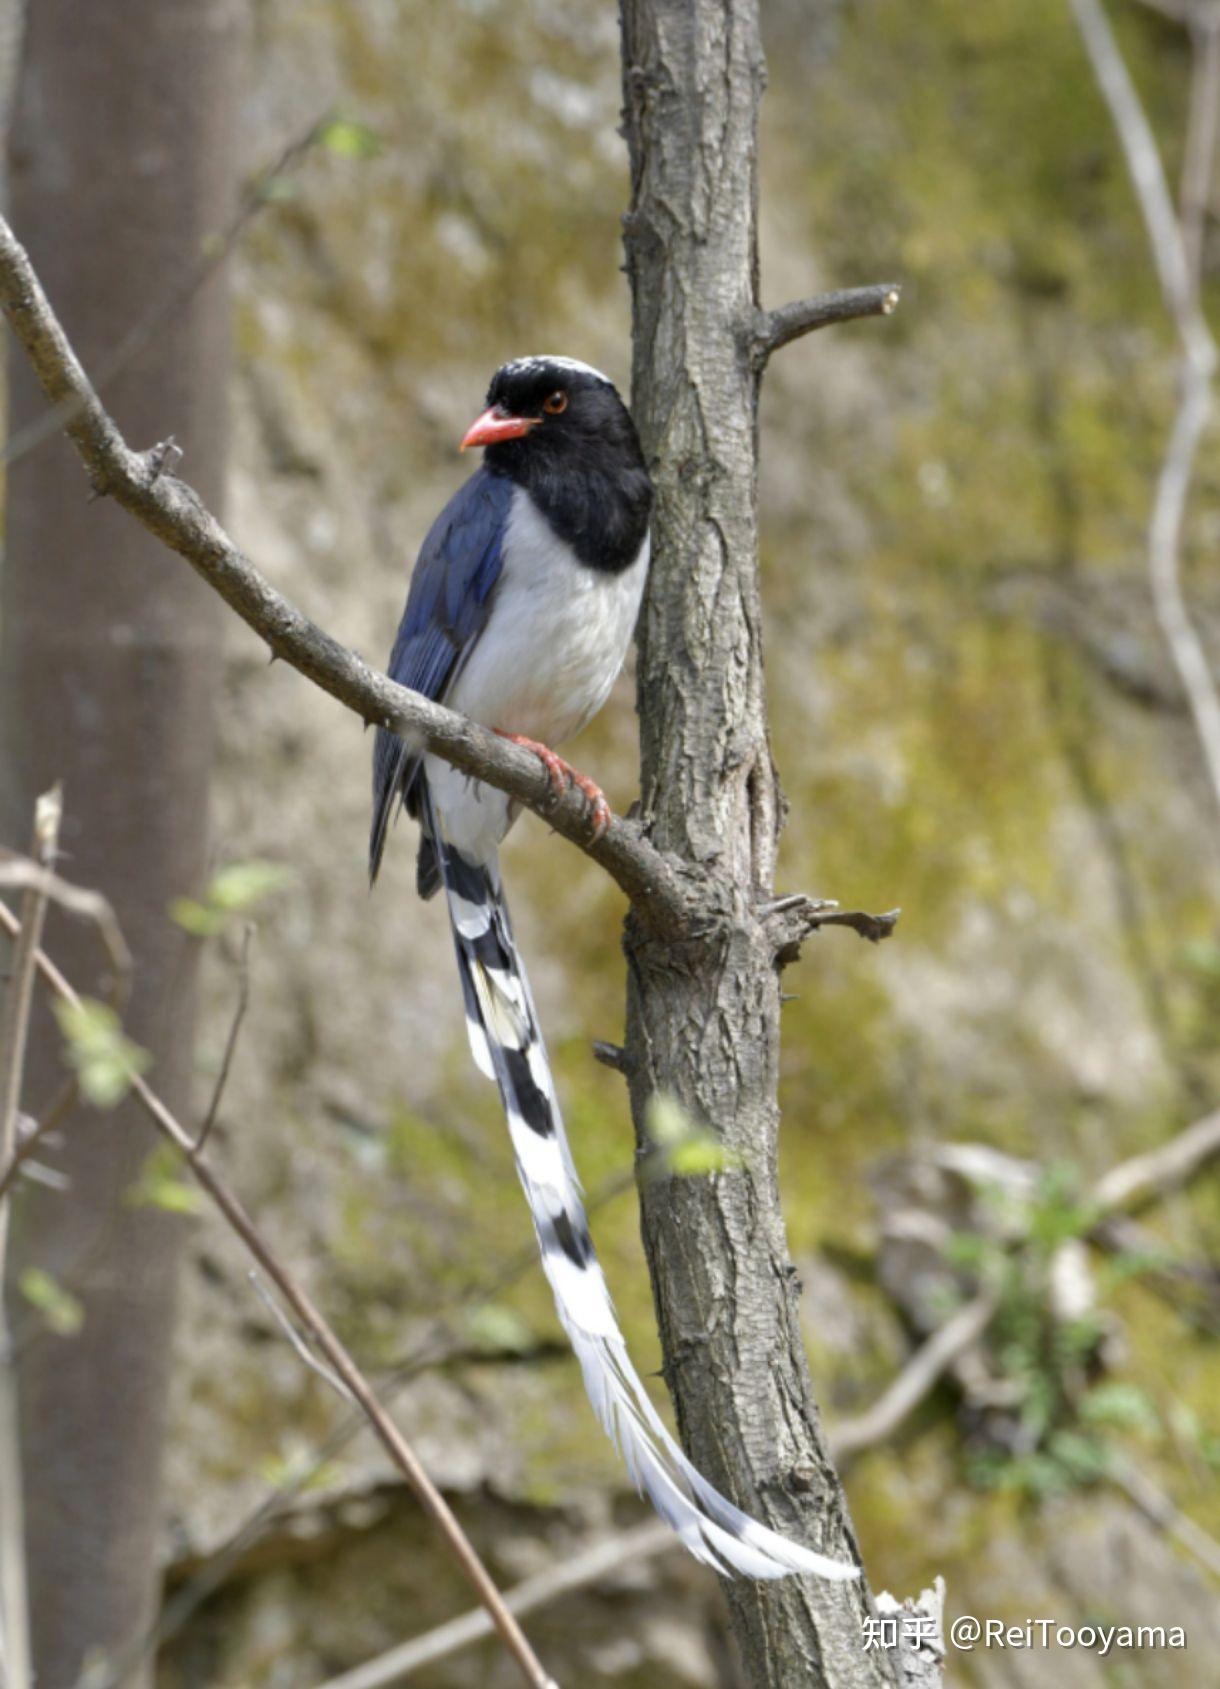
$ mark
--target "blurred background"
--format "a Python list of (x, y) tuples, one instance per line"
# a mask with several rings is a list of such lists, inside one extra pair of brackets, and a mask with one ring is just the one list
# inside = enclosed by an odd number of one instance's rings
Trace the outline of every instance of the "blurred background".
[[(880, 950), (825, 932), (790, 974), (782, 1087), (784, 1193), (817, 1394), (829, 1425), (848, 1426), (880, 1399), (925, 1337), (987, 1284), (994, 1319), (898, 1425), (843, 1459), (851, 1507), (874, 1585), (909, 1595), (943, 1573), (952, 1613), (1187, 1627), (1189, 1651), (1054, 1655), (1057, 1685), (1213, 1682), (1220, 1524), (1220, 1201), (1207, 1169), (1092, 1240), (1088, 1194), (1102, 1174), (1207, 1116), (1220, 1095), (1220, 822), (1189, 713), (1157, 627), (1147, 584), (1147, 519), (1176, 397), (1174, 341), (1115, 132), (1065, 0), (764, 0), (770, 74), (761, 145), (764, 300), (889, 279), (904, 289), (894, 318), (831, 329), (776, 356), (763, 390), (761, 508), (770, 695), (776, 756), (791, 806), (779, 884), (904, 916)], [(618, 232), (627, 192), (615, 7), (595, 0), (254, 0), (229, 19), (237, 31), (209, 112), (235, 172), (190, 240), (212, 257), (243, 186), (254, 195), (228, 256), (232, 354), (223, 481), (229, 531), (278, 586), (340, 640), (384, 662), (418, 542), (467, 469), (455, 447), (498, 363), (524, 351), (568, 352), (627, 382), (630, 327)], [(497, 1102), (469, 1065), (443, 909), (414, 900), (411, 828), (400, 825), (375, 896), (365, 885), (369, 745), (354, 718), (281, 665), (226, 612), (208, 828), (178, 880), (177, 940), (202, 965), (195, 1099), (204, 1102), (219, 1069), (237, 995), (242, 924), (253, 917), (248, 1007), (212, 1151), (373, 1377), (405, 1371), (393, 1408), (504, 1585), (645, 1517), (591, 1416), (537, 1267)], [(333, 1392), (302, 1364), (251, 1287), (241, 1247), (142, 1146), (146, 1204), (186, 1250), (168, 1397), (167, 1485), (153, 1524), (165, 1581), (156, 1684), (297, 1686), (322, 1682), (466, 1609), (470, 1599), (433, 1530)], [(631, 1177), (632, 1140), (622, 1078), (594, 1062), (590, 1041), (622, 1033), (621, 897), (589, 863), (527, 816), (506, 847), (505, 870), (610, 1283), (642, 1372), (660, 1363)], [(735, 1683), (715, 1580), (668, 1551), (619, 1568), (534, 1615), (529, 1633), (563, 1682), (671, 1689)], [(1191, 34), (1161, 8), (1116, 0), (1110, 16), (1177, 183), (1192, 74)], [(1212, 435), (1199, 456), (1185, 553), (1190, 599), (1209, 641), (1219, 615), (1220, 478)], [(619, 808), (634, 796), (636, 735), (630, 676), (577, 750)], [(510, 1685), (512, 1664), (487, 1643), (415, 1672), (420, 1686)], [(951, 1680), (995, 1687), (1047, 1681), (1036, 1650), (955, 1657)], [(183, 428), (171, 385), (140, 377), (138, 359), (119, 379), (142, 388), (140, 446)], [(54, 563), (57, 513), (44, 505), (23, 542)], [(1205, 299), (1220, 267), (1214, 204), (1204, 222)], [(37, 1346), (56, 1370), (80, 1335), (42, 1331)], [(43, 454), (71, 455), (58, 439), (32, 449), (11, 472), (10, 497)], [(29, 827), (11, 802), (3, 842), (22, 847)], [(106, 887), (77, 847), (64, 872)], [(103, 1152), (121, 1117), (87, 1117)], [(139, 87), (126, 132), (138, 177)], [(175, 282), (153, 266), (150, 301)], [(186, 575), (167, 555), (150, 580)]]

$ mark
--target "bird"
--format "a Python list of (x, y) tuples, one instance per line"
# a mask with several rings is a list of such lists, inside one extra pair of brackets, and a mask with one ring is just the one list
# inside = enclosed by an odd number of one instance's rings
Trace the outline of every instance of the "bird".
[[(640, 609), (650, 558), (651, 477), (631, 415), (611, 380), (589, 364), (565, 356), (533, 355), (508, 361), (493, 374), (483, 409), (461, 440), (461, 450), (483, 448), (483, 462), (447, 503), (422, 543), (388, 666), (390, 678), (522, 744), (541, 759), (557, 792), (571, 782), (585, 794), (593, 833), (605, 831), (611, 812), (600, 788), (553, 750), (586, 725), (603, 705), (623, 664)], [(661, 1420), (627, 1351), (594, 1247), (529, 982), (516, 944), (501, 881), (497, 850), (520, 812), (516, 801), (381, 727), (374, 746), (369, 868), (375, 882), (392, 818), (403, 810), (420, 824), (416, 880), (421, 898), (445, 889), (472, 1054), (477, 1067), (499, 1087), (515, 1158), (558, 1314), (579, 1362), (590, 1402), (640, 1490), (698, 1559), (720, 1572), (765, 1580), (803, 1573), (839, 1580), (857, 1577), (857, 1568), (789, 1540), (746, 1514), (700, 1475)]]

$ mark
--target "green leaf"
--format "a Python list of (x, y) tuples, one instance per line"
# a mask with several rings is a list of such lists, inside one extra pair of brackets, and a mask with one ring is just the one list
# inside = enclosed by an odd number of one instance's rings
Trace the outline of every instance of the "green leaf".
[(318, 133), (318, 142), (334, 155), (344, 158), (362, 160), (374, 157), (382, 150), (382, 139), (372, 128), (356, 120), (336, 117), (323, 124)]
[(49, 1328), (57, 1335), (67, 1337), (76, 1335), (83, 1327), (85, 1315), (83, 1306), (78, 1298), (63, 1288), (51, 1274), (40, 1268), (30, 1267), (23, 1270), (18, 1281), (20, 1292), (30, 1304), (40, 1312)]
[(151, 1064), (151, 1054), (124, 1035), (118, 1015), (110, 1006), (90, 998), (83, 998), (75, 1002), (58, 1001), (53, 1008), (67, 1047), (67, 1061), (74, 1068), (81, 1091), (88, 1101), (101, 1110), (113, 1108), (127, 1093), (134, 1078), (146, 1071)]
[(1198, 939), (1187, 942), (1181, 949), (1182, 959), (1186, 966), (1201, 974), (1215, 978), (1220, 978), (1220, 947), (1215, 941), (1207, 939)]
[(1113, 1379), (1094, 1386), (1081, 1400), (1079, 1410), (1082, 1421), (1095, 1425), (1154, 1434), (1160, 1431), (1160, 1421), (1154, 1404), (1146, 1392), (1134, 1383)]
[(697, 1124), (682, 1105), (673, 1096), (657, 1091), (648, 1102), (646, 1113), (646, 1129), (668, 1172), (681, 1177), (706, 1175), (741, 1167), (741, 1158), (708, 1129)]
[(198, 1212), (202, 1204), (199, 1191), (180, 1177), (181, 1156), (173, 1145), (165, 1143), (154, 1149), (145, 1161), (138, 1180), (127, 1192), (127, 1200), (131, 1206), (155, 1207), (168, 1212), (186, 1215)]
[(965, 1230), (955, 1232), (946, 1239), (941, 1251), (948, 1264), (963, 1268), (977, 1268), (996, 1254), (997, 1246), (994, 1240), (981, 1233)]
[(1110, 1453), (1105, 1443), (1099, 1437), (1078, 1431), (1062, 1430), (1053, 1434), (1048, 1443), (1048, 1450), (1052, 1458), (1061, 1466), (1071, 1479), (1078, 1483), (1090, 1483), (1106, 1475), (1112, 1466)]
[(283, 865), (258, 859), (226, 865), (215, 874), (205, 893), (206, 901), (215, 908), (234, 914), (248, 911), (273, 892), (282, 888), (290, 882), (292, 875)]
[(529, 1323), (513, 1309), (497, 1304), (489, 1304), (472, 1311), (466, 1323), (468, 1336), (476, 1347), (492, 1353), (503, 1352), (523, 1354), (535, 1346), (535, 1335)]
[(210, 908), (196, 900), (183, 897), (174, 899), (169, 906), (169, 912), (172, 919), (192, 936), (203, 938), (214, 936), (226, 926), (226, 916), (219, 911)]
[(319, 1460), (313, 1446), (304, 1439), (290, 1439), (279, 1453), (268, 1457), (260, 1463), (259, 1470), (264, 1481), (275, 1489), (303, 1492), (325, 1488), (336, 1484), (342, 1476), (342, 1468), (338, 1463)]
[(236, 916), (247, 913), (273, 893), (291, 883), (293, 876), (284, 865), (259, 859), (227, 864), (215, 874), (199, 899), (181, 897), (172, 901), (168, 910), (172, 919), (193, 937), (206, 938), (214, 936), (225, 929)]

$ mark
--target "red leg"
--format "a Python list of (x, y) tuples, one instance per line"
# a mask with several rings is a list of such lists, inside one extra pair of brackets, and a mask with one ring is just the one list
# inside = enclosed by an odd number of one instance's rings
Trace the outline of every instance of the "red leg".
[(607, 799), (599, 786), (589, 777), (580, 772), (546, 745), (525, 736), (495, 729), (500, 736), (535, 754), (544, 765), (553, 791), (560, 797), (569, 782), (582, 792), (591, 806), (594, 840), (599, 839), (609, 827), (612, 815)]

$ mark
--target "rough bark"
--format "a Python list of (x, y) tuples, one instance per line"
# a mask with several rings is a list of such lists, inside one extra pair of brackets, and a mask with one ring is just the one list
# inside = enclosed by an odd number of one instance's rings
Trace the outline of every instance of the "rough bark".
[[(155, 1053), (158, 1088), (185, 1109), (192, 1061), (193, 948), (166, 918), (170, 898), (196, 888), (205, 867), (206, 798), (219, 653), (218, 603), (188, 572), (165, 569), (160, 545), (109, 504), (93, 502), (71, 445), (55, 438), (17, 462), (10, 475), (0, 663), (0, 828), (14, 845), (26, 838), (34, 795), (62, 776), (66, 786), (62, 845), (74, 877), (109, 894), (135, 952), (137, 988), (126, 1020), (131, 1034)], [(87, 1323), (71, 1342), (32, 1329), (28, 1309), (12, 1309), (23, 1340), (21, 1374), (33, 1647), (40, 1684), (73, 1684), (87, 1655), (118, 1650), (140, 1633), (152, 1609), (159, 1510), (158, 1469), (182, 1220), (131, 1205), (126, 1197), (154, 1140), (132, 1105), (105, 1119), (78, 1110), (63, 1124), (59, 1164), (72, 1183), (65, 1193), (27, 1188), (20, 1205), (17, 1268), (36, 1263), (83, 1298)], [(204, 249), (231, 209), (233, 16), (230, 0), (129, 0), (122, 6), (89, 8), (87, 28), (74, 0), (46, 0), (31, 9), (10, 157), (10, 205), (50, 292), (83, 353), (99, 364)], [(199, 484), (213, 500), (221, 494), (227, 342), (223, 289), (212, 281), (107, 388), (107, 403), (139, 439), (175, 428)], [(29, 1064), (25, 1106), (39, 1110), (63, 1082), (61, 1043), (43, 1007)], [(97, 978), (95, 939), (80, 925), (52, 916), (51, 949), (77, 979)], [(15, 429), (45, 414), (45, 401), (21, 352), (12, 363), (10, 416)]]
[[(637, 1135), (646, 1144), (648, 1101), (663, 1091), (716, 1131), (742, 1168), (706, 1178), (649, 1179), (642, 1184), (643, 1229), (670, 1383), (685, 1444), (701, 1469), (750, 1511), (828, 1554), (858, 1559), (858, 1550), (813, 1399), (777, 1185), (780, 958), (764, 905), (770, 897), (783, 803), (769, 749), (764, 693), (757, 545), (757, 405), (761, 363), (751, 352), (759, 305), (757, 230), (757, 122), (765, 75), (755, 0), (622, 0), (624, 97), (633, 186), (625, 239), (634, 310), (633, 404), (657, 488), (653, 571), (640, 628), (639, 674), (644, 824), (651, 839), (705, 882), (706, 920), (682, 941), (656, 934), (636, 912), (625, 938), (630, 966), (626, 1057)], [(862, 1646), (870, 1595), (860, 1584), (725, 1582), (734, 1628), (751, 1685), (860, 1687), (897, 1681), (888, 1655)]]

